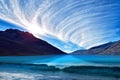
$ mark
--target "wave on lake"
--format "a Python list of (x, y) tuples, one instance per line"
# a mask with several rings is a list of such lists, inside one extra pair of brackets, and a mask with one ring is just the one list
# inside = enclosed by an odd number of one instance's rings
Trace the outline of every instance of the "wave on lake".
[(71, 55), (64, 55), (58, 56), (59, 55), (55, 56), (20, 56), (22, 57), (12, 56), (0, 57), (0, 80), (116, 80), (120, 79), (120, 60), (119, 56), (83, 56), (75, 55), (77, 56)]

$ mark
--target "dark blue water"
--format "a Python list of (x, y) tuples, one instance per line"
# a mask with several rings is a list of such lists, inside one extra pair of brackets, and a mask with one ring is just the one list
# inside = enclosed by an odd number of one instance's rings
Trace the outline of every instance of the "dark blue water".
[(111, 56), (93, 55), (49, 55), (47, 56), (4, 56), (0, 57), (0, 80), (119, 80), (120, 78), (120, 56)]

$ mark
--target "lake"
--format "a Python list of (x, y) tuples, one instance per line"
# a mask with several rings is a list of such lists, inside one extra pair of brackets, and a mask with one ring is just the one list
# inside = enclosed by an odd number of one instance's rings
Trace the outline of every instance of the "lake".
[(1, 56), (0, 59), (0, 80), (120, 80), (120, 56), (116, 56), (108, 55), (110, 56), (96, 55), (48, 55), (44, 56)]

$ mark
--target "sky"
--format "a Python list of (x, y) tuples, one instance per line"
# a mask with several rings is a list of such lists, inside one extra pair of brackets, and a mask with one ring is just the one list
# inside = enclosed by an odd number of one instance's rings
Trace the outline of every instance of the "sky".
[(53, 45), (63, 51), (68, 53), (76, 50), (83, 49), (88, 49), (92, 47), (100, 45), (108, 42), (120, 40), (120, 0), (0, 0), (0, 30), (4, 30), (10, 28), (14, 28), (27, 31), (31, 33), (38, 38), (42, 39)]
[(12, 28), (13, 29), (18, 29), (22, 31), (26, 31), (26, 30), (17, 25), (10, 23), (6, 21), (0, 19), (0, 31), (4, 31), (4, 30)]

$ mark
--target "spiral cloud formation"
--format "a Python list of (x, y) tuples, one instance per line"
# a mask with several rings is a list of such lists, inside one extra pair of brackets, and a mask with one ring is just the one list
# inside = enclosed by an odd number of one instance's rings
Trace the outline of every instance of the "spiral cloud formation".
[[(19, 26), (22, 27), (27, 30), (33, 34), (37, 37), (45, 40), (56, 46), (66, 52), (73, 51), (75, 50), (73, 45), (76, 45), (87, 49), (88, 48), (102, 44), (111, 41), (115, 41), (120, 39), (120, 0), (0, 0), (0, 19)], [(58, 44), (57, 41), (55, 42), (54, 40), (58, 40), (60, 43), (60, 41), (64, 43), (63, 45)]]

